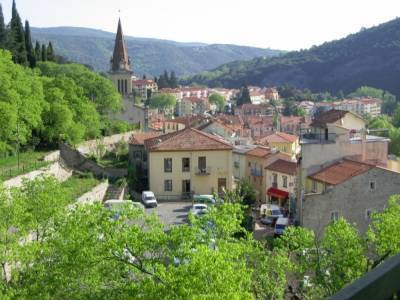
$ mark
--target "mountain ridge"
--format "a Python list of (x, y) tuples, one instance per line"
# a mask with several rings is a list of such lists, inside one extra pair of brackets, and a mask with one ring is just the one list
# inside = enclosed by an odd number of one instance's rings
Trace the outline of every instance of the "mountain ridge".
[(400, 86), (396, 80), (400, 75), (400, 19), (397, 18), (388, 22), (351, 34), (344, 38), (324, 43), (306, 50), (294, 51), (273, 58), (255, 58), (248, 61), (237, 61), (224, 64), (215, 69), (186, 78), (183, 82), (188, 83), (206, 84), (212, 86), (237, 87), (243, 84), (267, 86), (277, 86), (289, 84), (299, 88), (308, 88), (317, 92), (329, 91), (335, 94), (341, 91), (348, 93), (363, 85), (368, 85), (387, 90), (399, 96), (400, 92)]
[[(194, 74), (206, 70), (212, 69), (224, 63), (241, 59), (249, 59), (260, 56), (268, 57), (280, 54), (284, 51), (226, 44), (209, 44), (197, 42), (179, 42), (161, 39), (125, 36), (128, 51), (133, 61), (134, 70), (137, 75), (145, 74), (152, 75), (159, 75), (165, 70), (173, 70), (179, 75), (185, 75)], [(109, 62), (114, 44), (115, 33), (108, 32), (103, 30), (80, 27), (61, 26), (44, 28), (31, 27), (33, 40), (37, 40), (41, 42), (47, 42), (51, 40), (57, 53), (67, 58), (67, 59), (92, 66), (95, 70), (105, 72), (109, 70)]]

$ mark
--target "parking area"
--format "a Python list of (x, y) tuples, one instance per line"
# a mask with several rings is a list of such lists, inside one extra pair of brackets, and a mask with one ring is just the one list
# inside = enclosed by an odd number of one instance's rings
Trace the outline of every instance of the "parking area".
[(188, 213), (193, 204), (186, 202), (160, 202), (156, 208), (147, 208), (145, 212), (151, 214), (156, 212), (163, 224), (167, 226), (173, 225), (177, 225), (187, 223), (187, 219)]

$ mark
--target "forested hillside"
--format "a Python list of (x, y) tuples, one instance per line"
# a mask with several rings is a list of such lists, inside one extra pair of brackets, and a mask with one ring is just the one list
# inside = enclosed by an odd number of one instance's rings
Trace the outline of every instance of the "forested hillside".
[[(268, 57), (280, 54), (281, 51), (268, 49), (231, 45), (218, 44), (210, 45), (198, 43), (180, 43), (172, 41), (143, 38), (136, 38), (125, 36), (129, 54), (133, 61), (133, 67), (136, 74), (160, 75), (164, 70), (174, 70), (179, 75), (186, 75), (212, 69), (222, 64), (236, 60), (245, 60), (260, 56)], [(103, 31), (85, 28), (63, 27), (57, 28), (32, 28), (33, 39), (42, 42), (52, 41), (56, 51), (69, 60), (92, 66), (96, 71), (108, 71), (110, 58), (114, 44), (115, 34)]]
[(204, 72), (186, 79), (183, 83), (195, 83), (213, 86), (238, 87), (245, 83), (250, 85), (271, 86), (280, 86), (286, 84), (290, 84), (299, 88), (308, 88), (314, 91), (328, 91), (337, 95), (341, 90), (346, 94), (363, 85), (372, 86), (400, 95), (400, 87), (398, 78), (400, 77), (400, 19), (396, 19), (369, 29), (362, 30), (343, 39), (325, 43), (323, 45), (306, 50), (293, 52), (277, 57), (269, 58), (256, 58), (249, 61), (238, 61), (223, 65), (210, 72)]

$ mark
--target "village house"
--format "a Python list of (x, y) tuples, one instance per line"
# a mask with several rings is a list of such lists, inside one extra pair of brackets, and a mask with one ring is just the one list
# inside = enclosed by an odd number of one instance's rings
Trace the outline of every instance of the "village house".
[(275, 132), (271, 134), (256, 140), (256, 143), (262, 145), (267, 146), (271, 148), (275, 148), (284, 153), (290, 155), (295, 160), (297, 156), (300, 152), (300, 147), (299, 140), (298, 136), (292, 135), (286, 133), (280, 132)]
[(227, 142), (220, 138), (205, 133), (193, 128), (187, 128), (184, 130), (144, 140), (145, 148), (148, 153), (149, 173), (149, 187), (155, 194), (158, 199), (178, 200), (180, 199), (189, 198), (194, 194), (211, 194), (214, 192), (222, 194), (226, 190), (232, 189), (234, 183), (232, 173), (232, 151), (233, 147)]
[[(301, 167), (298, 178), (297, 216), (300, 224), (311, 224), (308, 219), (311, 215), (311, 206), (306, 206), (305, 203), (314, 203), (315, 208), (314, 213), (318, 214), (320, 213), (317, 206), (316, 201), (310, 202), (309, 198), (314, 198), (317, 196), (309, 194), (309, 191), (329, 191), (329, 181), (325, 182), (321, 178), (327, 174), (331, 175), (341, 170), (345, 172), (346, 176), (357, 174), (359, 169), (364, 170), (366, 165), (372, 165), (382, 173), (384, 168), (390, 167), (388, 160), (388, 143), (391, 141), (387, 138), (369, 135), (365, 127), (365, 121), (359, 116), (351, 112), (339, 110), (329, 110), (318, 115), (316, 119), (311, 123), (310, 128), (305, 134), (302, 134), (300, 142), (301, 146)], [(358, 191), (353, 190), (350, 184), (339, 187), (350, 189), (342, 195), (338, 193), (323, 193), (317, 198), (322, 200), (327, 194), (332, 204), (342, 201), (344, 195), (358, 195), (354, 198), (351, 198), (354, 203), (351, 205), (362, 205), (355, 202), (363, 202), (364, 198), (359, 196)], [(394, 180), (398, 174), (397, 172), (384, 173)], [(330, 167), (343, 160), (348, 160), (338, 167)], [(312, 183), (310, 188), (310, 179), (317, 179), (316, 183)], [(315, 223), (309, 227), (316, 227)], [(317, 203), (326, 203), (324, 200)], [(334, 196), (339, 198), (337, 199), (331, 198)], [(349, 163), (350, 159), (355, 162)], [(321, 221), (320, 224), (327, 224)], [(328, 169), (328, 173), (323, 171)], [(350, 168), (354, 167), (354, 171)]]
[(183, 87), (179, 89), (182, 93), (184, 98), (185, 97), (191, 97), (202, 98), (206, 98), (210, 95), (209, 94), (208, 88), (198, 87)]
[(264, 92), (266, 101), (267, 100), (278, 101), (280, 97), (279, 98), (279, 93), (277, 89), (275, 88), (271, 88), (271, 87), (269, 88), (265, 88)]
[(298, 135), (303, 131), (308, 128), (312, 120), (308, 117), (294, 116), (280, 116), (278, 119), (278, 123), (277, 127), (279, 128), (279, 131), (287, 133), (294, 135)]
[(250, 136), (253, 138), (260, 138), (270, 134), (274, 132), (275, 128), (273, 122), (274, 118), (271, 116), (247, 116), (242, 118), (245, 120), (245, 124), (244, 128), (248, 130), (250, 132)]
[(389, 197), (392, 195), (400, 193), (400, 174), (374, 164), (346, 159), (342, 159), (308, 176), (306, 184), (305, 197), (301, 207), (302, 211), (302, 225), (315, 231), (317, 235), (321, 235), (325, 226), (342, 216), (350, 223), (355, 224), (357, 229), (361, 232), (366, 232), (370, 223), (372, 213), (382, 211), (386, 205)]
[(244, 104), (239, 107), (236, 107), (234, 111), (235, 115), (246, 116), (272, 116), (274, 112), (273, 106), (272, 106), (268, 104)]
[(265, 94), (260, 91), (251, 91), (250, 94), (250, 99), (252, 104), (258, 104), (265, 103), (266, 101)]
[(181, 101), (183, 97), (183, 92), (178, 88), (164, 88), (159, 90), (160, 93), (168, 94), (172, 94), (176, 99), (177, 101)]
[(381, 115), (381, 110), (382, 100), (374, 98), (368, 97), (362, 97), (364, 98), (345, 99), (340, 101), (330, 102), (320, 102), (315, 104), (314, 111), (314, 115), (316, 111), (326, 111), (331, 109), (334, 110), (344, 110), (352, 112), (361, 116), (365, 116), (368, 115), (372, 117), (377, 117)]
[(260, 203), (265, 203), (267, 198), (266, 189), (267, 191), (267, 184), (265, 168), (270, 164), (279, 159), (290, 161), (292, 159), (288, 155), (281, 153), (275, 149), (271, 149), (267, 147), (257, 146), (257, 147), (246, 152), (246, 160), (247, 164), (246, 171), (246, 176), (255, 189), (257, 196), (257, 201)]
[(157, 83), (153, 80), (147, 79), (143, 79), (139, 80), (132, 80), (132, 85), (134, 93), (141, 98), (142, 102), (144, 102), (151, 98), (153, 94), (157, 93), (158, 89)]
[(182, 101), (177, 102), (175, 111), (178, 116), (183, 116), (202, 115), (206, 112), (210, 110), (210, 104), (207, 98), (193, 97), (194, 96), (190, 97), (183, 97)]
[(249, 144), (251, 145), (235, 145), (233, 151), (233, 175), (236, 182), (249, 179), (247, 176), (247, 171), (248, 165), (246, 153), (251, 150), (255, 149), (258, 146), (254, 145)]
[(278, 205), (285, 208), (293, 215), (296, 204), (295, 200), (297, 191), (297, 176), (298, 166), (297, 162), (279, 159), (265, 167), (266, 176), (266, 189), (268, 198), (267, 202)]

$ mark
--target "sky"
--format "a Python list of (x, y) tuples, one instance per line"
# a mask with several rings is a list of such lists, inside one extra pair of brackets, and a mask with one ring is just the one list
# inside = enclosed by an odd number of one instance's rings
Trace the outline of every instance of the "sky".
[[(32, 27), (48, 27), (65, 26), (86, 27), (115, 32), (120, 9), (124, 34), (137, 37), (159, 38), (184, 42), (196, 42), (234, 44), (285, 50), (293, 50), (304, 49), (358, 32), (362, 27), (368, 28), (393, 19), (400, 15), (400, 0), (252, 0), (89, 0), (16, 0), (18, 10), (23, 20), (28, 19)], [(12, 0), (0, 0), (6, 21), (10, 18)]]

